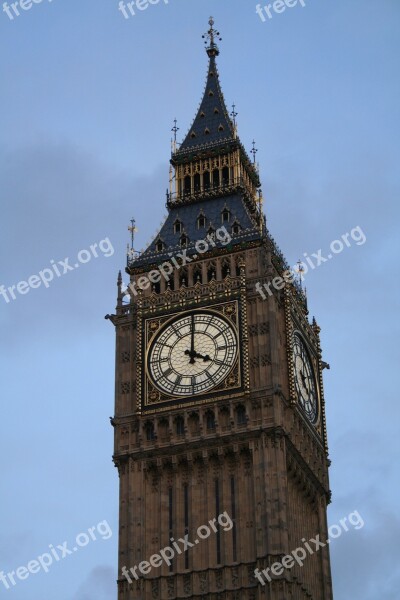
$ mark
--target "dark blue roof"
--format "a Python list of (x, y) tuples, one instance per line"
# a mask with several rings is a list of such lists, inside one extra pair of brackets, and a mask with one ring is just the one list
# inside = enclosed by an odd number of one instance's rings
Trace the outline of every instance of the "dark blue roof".
[[(150, 245), (137, 260), (130, 263), (130, 268), (139, 268), (156, 262), (161, 263), (182, 251), (181, 242), (182, 233), (188, 237), (187, 252), (188, 256), (198, 253), (195, 248), (196, 241), (206, 239), (210, 227), (216, 230), (224, 226), (231, 237), (230, 247), (245, 242), (260, 239), (261, 235), (259, 230), (253, 222), (241, 196), (237, 194), (230, 196), (210, 199), (176, 207), (170, 210), (168, 216), (159, 233)], [(228, 222), (222, 222), (222, 212), (226, 207), (231, 215)], [(205, 227), (198, 228), (198, 218), (201, 214), (205, 216)], [(178, 220), (182, 223), (182, 232), (175, 232), (174, 223)], [(232, 228), (235, 222), (241, 227), (237, 234), (232, 234)], [(229, 246), (223, 241), (216, 240), (216, 246), (220, 248)], [(163, 251), (157, 251), (157, 241), (163, 242), (164, 247)]]
[(219, 81), (219, 76), (216, 63), (215, 56), (210, 56), (207, 78), (203, 97), (198, 112), (190, 129), (179, 149), (175, 155), (208, 144), (222, 143), (235, 139), (234, 127), (228, 113)]

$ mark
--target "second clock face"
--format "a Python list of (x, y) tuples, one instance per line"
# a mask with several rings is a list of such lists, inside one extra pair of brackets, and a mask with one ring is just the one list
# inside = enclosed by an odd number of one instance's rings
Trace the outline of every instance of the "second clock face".
[(314, 371), (308, 351), (300, 335), (295, 332), (294, 339), (294, 364), (295, 382), (298, 399), (307, 417), (312, 423), (316, 423), (318, 416), (318, 399)]
[(187, 396), (204, 393), (213, 389), (227, 377), (236, 361), (238, 349), (237, 335), (235, 330), (229, 322), (217, 314), (210, 312), (194, 312), (170, 321), (157, 335), (150, 348), (148, 359), (148, 369), (154, 385), (163, 392), (175, 396)]

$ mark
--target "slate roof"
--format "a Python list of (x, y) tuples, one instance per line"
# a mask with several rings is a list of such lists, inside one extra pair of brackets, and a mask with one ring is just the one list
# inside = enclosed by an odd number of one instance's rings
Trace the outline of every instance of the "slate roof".
[[(129, 268), (140, 268), (155, 263), (160, 264), (174, 256), (182, 251), (180, 240), (183, 231), (183, 233), (190, 239), (186, 248), (188, 257), (198, 253), (195, 248), (196, 241), (206, 239), (210, 225), (215, 231), (224, 226), (232, 239), (229, 245), (216, 240), (216, 246), (220, 248), (225, 247), (232, 247), (241, 243), (260, 239), (261, 235), (259, 230), (254, 224), (242, 198), (239, 194), (230, 196), (205, 200), (171, 209), (166, 220), (158, 234), (150, 245), (137, 260), (130, 262)], [(227, 207), (230, 213), (230, 221), (222, 223), (222, 211)], [(205, 227), (198, 229), (197, 220), (200, 214), (204, 215), (206, 219)], [(174, 224), (177, 219), (182, 223), (182, 232), (178, 233), (174, 233)], [(235, 222), (240, 225), (239, 234), (233, 235), (232, 227)], [(157, 251), (157, 243), (160, 239), (166, 248), (162, 251)]]

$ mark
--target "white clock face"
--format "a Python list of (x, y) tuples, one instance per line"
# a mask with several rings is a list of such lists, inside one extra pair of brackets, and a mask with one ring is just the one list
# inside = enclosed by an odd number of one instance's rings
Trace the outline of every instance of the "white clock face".
[(318, 401), (317, 390), (315, 380), (314, 371), (308, 351), (301, 337), (295, 333), (294, 336), (294, 350), (293, 354), (294, 360), (295, 385), (299, 402), (308, 418), (312, 423), (316, 423), (318, 416)]
[(237, 334), (231, 324), (220, 315), (210, 312), (194, 312), (177, 318), (167, 324), (157, 335), (150, 348), (148, 359), (148, 369), (154, 385), (163, 392), (175, 396), (188, 396), (203, 393), (213, 389), (227, 377), (236, 361), (238, 349)]

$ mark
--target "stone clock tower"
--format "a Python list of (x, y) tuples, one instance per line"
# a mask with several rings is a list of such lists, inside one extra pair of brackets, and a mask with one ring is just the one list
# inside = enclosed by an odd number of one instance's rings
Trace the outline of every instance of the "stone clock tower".
[[(112, 420), (115, 434), (115, 462), (119, 473), (120, 487), (118, 600), (197, 598), (217, 600), (298, 600), (303, 599), (328, 600), (332, 597), (328, 546), (308, 555), (301, 568), (299, 563), (263, 579), (255, 576), (319, 534), (321, 541), (327, 538), (326, 508), (330, 498), (319, 326), (314, 319), (310, 324), (305, 296), (292, 277), (274, 285), (289, 268), (267, 229), (261, 208), (262, 200), (258, 170), (247, 154), (237, 134), (234, 109), (229, 116), (221, 89), (216, 63), (218, 34), (211, 19), (206, 41), (209, 65), (203, 98), (197, 114), (181, 146), (174, 145), (171, 161), (174, 185), (167, 194), (168, 216), (160, 231), (145, 252), (128, 257), (129, 293), (123, 291), (119, 275), (117, 313), (108, 316), (116, 327), (116, 384), (115, 415)], [(230, 524), (224, 528), (217, 518), (224, 513)], [(183, 552), (183, 539), (192, 542)]]

